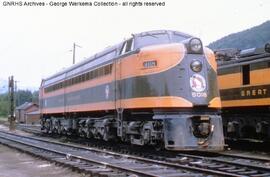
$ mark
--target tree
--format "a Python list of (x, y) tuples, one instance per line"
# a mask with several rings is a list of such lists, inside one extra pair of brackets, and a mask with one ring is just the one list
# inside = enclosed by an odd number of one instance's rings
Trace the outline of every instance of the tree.
[(39, 104), (39, 91), (35, 91), (33, 92), (32, 93), (32, 102), (37, 103), (35, 104)]
[(26, 102), (32, 102), (32, 92), (29, 90), (18, 90), (16, 94), (16, 106), (18, 106)]
[(7, 117), (8, 115), (9, 102), (8, 101), (8, 94), (6, 93), (4, 94), (0, 94), (0, 117)]
[(251, 48), (258, 47), (256, 48), (264, 47), (264, 45), (268, 42), (270, 42), (270, 21), (267, 21), (262, 24), (243, 31), (231, 34), (209, 44), (209, 47), (214, 50), (216, 49), (233, 48), (242, 49), (240, 50)]
[[(39, 103), (39, 93), (38, 91), (34, 91), (32, 92), (29, 90), (18, 90), (16, 94), (15, 92), (16, 107), (21, 105), (26, 102), (33, 102), (37, 104)], [(9, 97), (8, 93), (3, 93), (5, 94), (0, 94), (0, 117), (7, 117), (9, 113)]]

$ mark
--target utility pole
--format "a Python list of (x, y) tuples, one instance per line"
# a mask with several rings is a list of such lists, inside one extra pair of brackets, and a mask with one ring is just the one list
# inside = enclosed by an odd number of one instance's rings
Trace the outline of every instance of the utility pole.
[(16, 108), (19, 104), (18, 101), (18, 97), (17, 84), (19, 81), (16, 81), (15, 79), (14, 84), (15, 82), (15, 86), (14, 91), (15, 89), (14, 95), (15, 93), (14, 100), (15, 106)]
[(10, 124), (9, 128), (11, 132), (12, 131), (15, 130), (15, 121), (14, 106), (14, 80), (13, 76), (10, 76), (9, 79), (8, 87), (9, 89), (8, 88), (9, 92), (9, 96), (10, 106), (9, 117), (8, 117)]
[(73, 45), (73, 64), (75, 64), (75, 57), (76, 51), (75, 53), (76, 47), (82, 48), (82, 47), (78, 45), (74, 42)]

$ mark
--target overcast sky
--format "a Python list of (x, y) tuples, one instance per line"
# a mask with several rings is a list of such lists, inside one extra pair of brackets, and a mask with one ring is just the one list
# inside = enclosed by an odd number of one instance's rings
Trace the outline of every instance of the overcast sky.
[[(205, 45), (226, 35), (246, 29), (260, 24), (270, 19), (270, 0), (194, 0), (190, 1), (186, 0), (166, 0), (166, 7), (59, 7), (4, 7), (1, 0), (0, 11), (0, 79), (7, 79), (9, 75), (14, 75), (15, 79), (19, 81), (18, 86), (22, 88), (27, 87), (39, 87), (41, 79), (57, 72), (66, 67), (71, 66), (72, 62), (72, 50), (73, 41), (83, 47), (76, 50), (76, 60), (79, 61), (96, 53), (110, 45), (114, 45), (124, 39), (129, 37), (131, 33), (136, 33), (144, 31), (159, 29), (168, 29), (180, 31), (200, 37)], [(121, 2), (125, 0), (118, 0)]]

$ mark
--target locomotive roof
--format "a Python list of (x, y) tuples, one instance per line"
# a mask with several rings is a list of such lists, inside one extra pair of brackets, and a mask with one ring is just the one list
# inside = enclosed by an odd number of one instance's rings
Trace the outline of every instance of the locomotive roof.
[[(121, 47), (126, 40), (123, 40), (123, 41), (113, 46), (108, 47), (104, 50), (86, 59), (63, 70), (52, 75), (45, 79), (42, 80), (48, 83), (44, 85), (50, 85), (50, 84), (58, 81), (59, 80), (63, 79), (64, 77), (63, 75), (68, 72), (80, 67), (86, 64), (93, 62), (100, 57), (114, 51), (116, 52), (116, 55), (112, 58), (116, 58), (118, 54)], [(142, 33), (133, 34), (131, 35), (135, 38), (141, 37), (149, 35), (165, 34), (165, 33), (169, 34), (173, 34), (177, 35), (182, 36), (185, 38), (189, 38), (192, 37), (191, 35), (184, 33), (176, 31), (170, 30), (152, 30), (154, 31), (140, 32)], [(53, 80), (49, 82), (48, 82), (49, 80)], [(59, 79), (56, 79), (57, 78)]]
[(119, 43), (118, 45), (112, 46), (105, 49), (104, 51), (97, 53), (94, 55), (90, 57), (89, 57), (86, 59), (71, 66), (62, 70), (62, 71), (56, 73), (43, 80), (44, 81), (46, 81), (59, 76), (68, 72), (75, 69), (80, 67), (81, 66), (91, 62), (103, 55), (107, 53), (111, 52), (117, 49), (117, 46), (120, 45)]
[(260, 62), (262, 61), (269, 60), (270, 62), (270, 51), (269, 51), (265, 48), (251, 48), (249, 49), (242, 50), (234, 49), (223, 49), (215, 51), (217, 58), (218, 66), (221, 67), (227, 67), (236, 65), (240, 65), (244, 64)]
[(156, 34), (167, 33), (172, 33), (184, 36), (188, 38), (193, 37), (190, 35), (182, 32), (170, 30), (153, 30), (151, 31), (143, 32), (135, 34), (133, 35), (136, 36), (142, 36), (149, 35), (154, 34), (152, 35)]

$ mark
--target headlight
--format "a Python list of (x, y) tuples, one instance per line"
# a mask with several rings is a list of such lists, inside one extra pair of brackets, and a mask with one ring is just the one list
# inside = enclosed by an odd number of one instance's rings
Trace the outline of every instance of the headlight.
[(190, 40), (190, 48), (193, 52), (197, 53), (197, 52), (201, 51), (202, 47), (202, 43), (201, 42), (198, 38), (194, 38)]
[(190, 65), (190, 66), (192, 70), (192, 71), (196, 72), (200, 72), (202, 69), (202, 63), (201, 62), (197, 60), (193, 60)]

